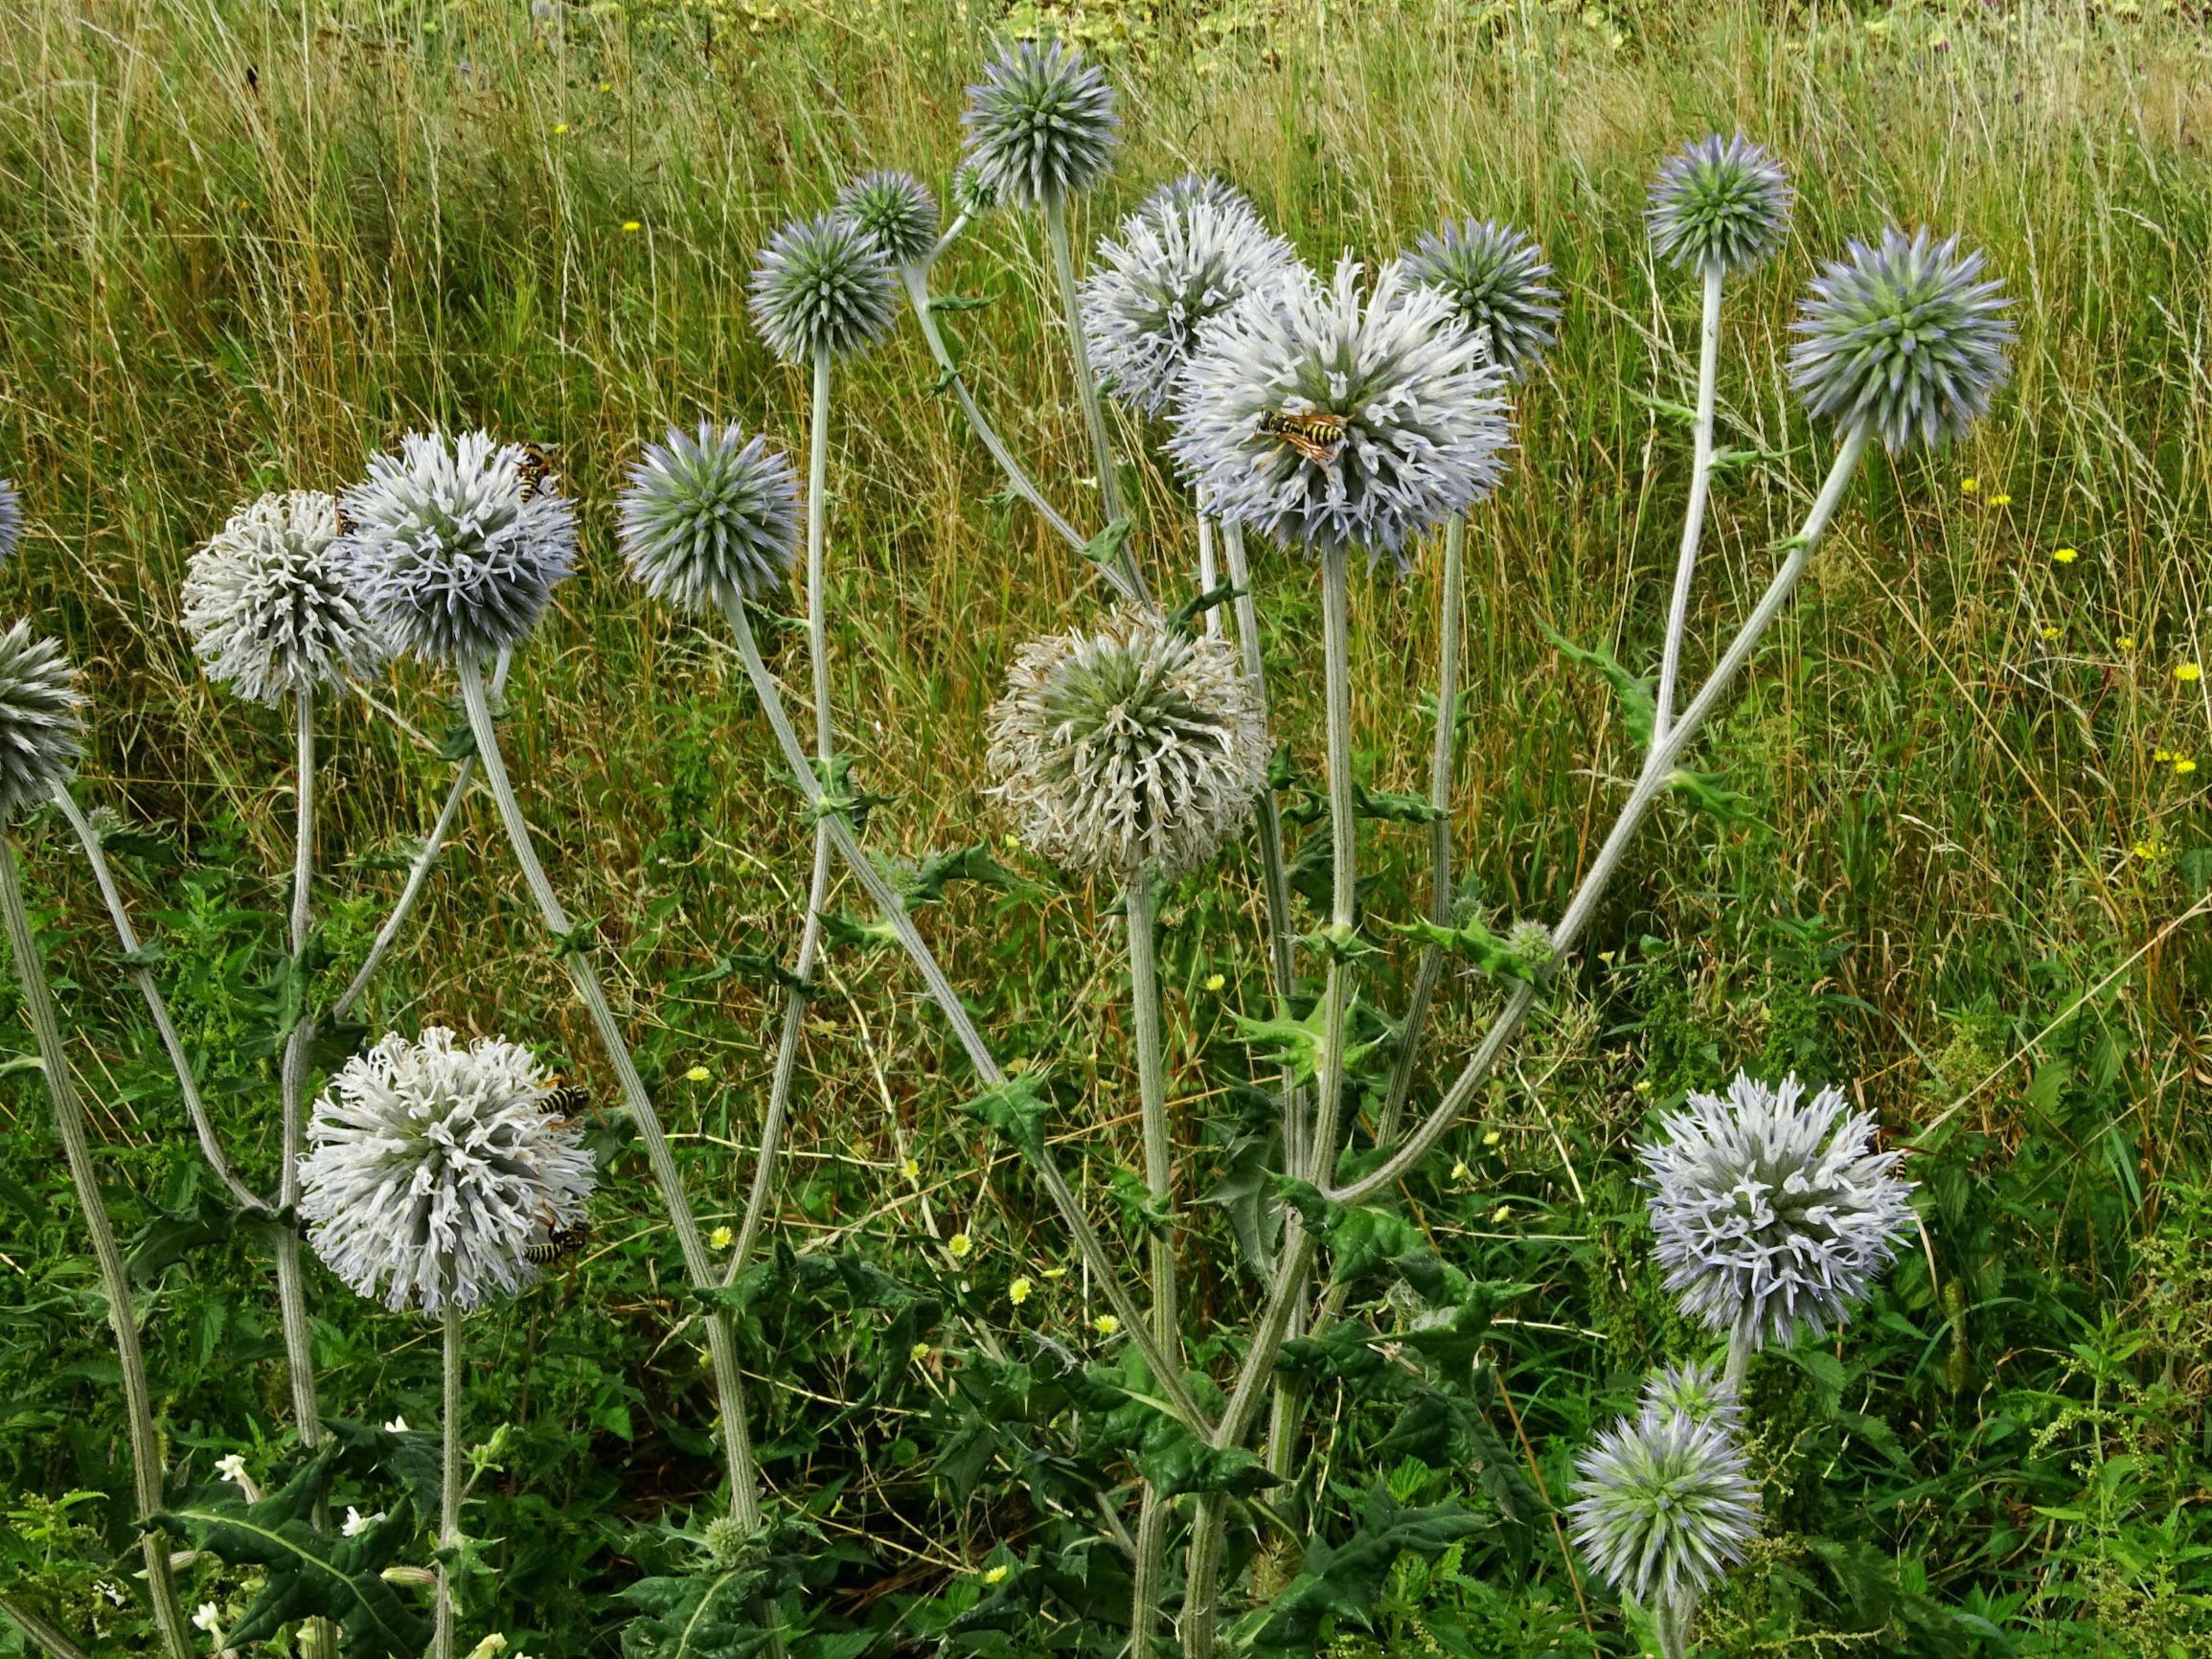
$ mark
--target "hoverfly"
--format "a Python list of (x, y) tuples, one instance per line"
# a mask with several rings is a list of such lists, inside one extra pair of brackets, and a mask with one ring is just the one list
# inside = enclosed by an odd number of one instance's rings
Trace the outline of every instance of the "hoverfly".
[(341, 504), (335, 508), (334, 519), (337, 534), (342, 537), (353, 535), (359, 528), (359, 521)]
[(525, 1261), (534, 1265), (547, 1267), (557, 1265), (579, 1254), (589, 1240), (591, 1230), (589, 1220), (581, 1220), (575, 1226), (563, 1228), (548, 1223), (545, 1239), (525, 1247), (523, 1254)]
[(1345, 436), (1346, 417), (1323, 412), (1293, 414), (1267, 410), (1259, 417), (1258, 429), (1263, 435), (1275, 437), (1311, 464), (1326, 468), (1334, 465)]
[(587, 1088), (572, 1081), (563, 1073), (554, 1072), (549, 1079), (549, 1091), (539, 1102), (555, 1128), (563, 1129), (574, 1126), (590, 1104), (591, 1095)]
[(542, 490), (553, 472), (551, 458), (545, 446), (526, 442), (515, 445), (521, 452), (517, 472), (522, 484), (523, 498), (527, 500)]

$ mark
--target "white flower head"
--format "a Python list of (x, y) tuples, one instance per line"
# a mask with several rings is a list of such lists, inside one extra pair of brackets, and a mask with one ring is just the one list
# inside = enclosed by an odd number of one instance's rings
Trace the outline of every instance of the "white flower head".
[(408, 1424), (402, 1416), (397, 1416), (382, 1425), (385, 1432), (397, 1434), (410, 1432)]
[[(1248, 297), (1206, 330), (1184, 378), (1170, 448), (1185, 475), (1221, 516), (1313, 552), (1358, 549), (1404, 561), (1409, 541), (1482, 499), (1499, 479), (1509, 435), (1505, 375), (1442, 292), (1409, 284), (1402, 263), (1386, 262), (1363, 297), (1358, 261), (1346, 255), (1328, 285), (1305, 271)], [(1266, 427), (1272, 417), (1317, 416), (1337, 430), (1325, 457), (1310, 456)]]
[(242, 1454), (233, 1453), (219, 1458), (215, 1465), (215, 1471), (219, 1479), (244, 1487), (250, 1480)]
[(399, 451), (371, 460), (367, 481), (345, 491), (341, 505), (353, 523), (343, 538), (351, 578), (372, 619), (394, 646), (432, 665), (477, 664), (523, 641), (536, 626), (556, 586), (571, 573), (578, 549), (573, 505), (539, 477), (527, 448), (499, 444), (480, 429), (450, 439), (442, 434), (409, 433)]
[(196, 1609), (191, 1621), (194, 1626), (217, 1638), (219, 1646), (221, 1620), (220, 1608), (215, 1602), (202, 1602)]
[(342, 1536), (353, 1537), (365, 1534), (388, 1518), (387, 1511), (376, 1511), (364, 1515), (356, 1507), (349, 1505), (340, 1529)]
[(451, 1030), (433, 1026), (413, 1043), (394, 1034), (346, 1063), (314, 1104), (307, 1133), (311, 1149), (301, 1158), (302, 1213), (310, 1244), (336, 1275), (362, 1296), (382, 1295), (387, 1307), (438, 1313), (448, 1301), (467, 1310), (495, 1291), (513, 1293), (541, 1276), (526, 1253), (555, 1231), (580, 1223), (595, 1180), (593, 1161), (579, 1146), (581, 1128), (548, 1109), (557, 1081), (523, 1047), (491, 1037), (463, 1047)]
[(1031, 642), (1017, 651), (1004, 697), (991, 710), (987, 764), (1025, 843), (1049, 859), (1080, 872), (1131, 877), (1145, 865), (1172, 877), (1202, 863), (1247, 822), (1266, 779), (1269, 751), (1258, 695), (1229, 643), (1162, 627), (1155, 619), (1125, 610), (1095, 634), (1077, 631)]
[(246, 699), (273, 706), (288, 694), (339, 684), (378, 665), (389, 649), (352, 585), (333, 496), (318, 491), (271, 492), (239, 509), (190, 560), (182, 592), (184, 625), (209, 678)]
[(19, 493), (11, 480), (0, 477), (0, 564), (4, 564), (12, 557), (20, 543), (24, 523)]
[(1647, 1408), (1632, 1418), (1624, 1418), (1577, 1462), (1576, 1502), (1569, 1508), (1577, 1545), (1615, 1590), (1651, 1605), (1655, 1595), (1674, 1604), (1703, 1590), (1743, 1558), (1757, 1526), (1757, 1492), (1746, 1474), (1745, 1459), (1727, 1426), (1714, 1420), (1699, 1420), (1680, 1412)]
[(1154, 415), (1164, 411), (1173, 398), (1202, 329), (1247, 295), (1298, 270), (1296, 256), (1286, 240), (1268, 230), (1249, 203), (1225, 185), (1218, 193), (1190, 186), (1155, 192), (1100, 248), (1082, 293), (1083, 328), (1103, 386), (1125, 402)]
[(1699, 1094), (1664, 1121), (1662, 1140), (1639, 1148), (1658, 1261), (1686, 1313), (1756, 1348), (1790, 1341), (1801, 1320), (1818, 1336), (1842, 1320), (1894, 1257), (1897, 1241), (1911, 1225), (1910, 1184), (1894, 1173), (1903, 1153), (1876, 1151), (1872, 1115), (1848, 1112), (1842, 1091), (1830, 1086), (1800, 1106), (1803, 1087), (1793, 1075), (1773, 1088), (1740, 1072), (1725, 1098)]
[(55, 639), (33, 639), (28, 621), (18, 621), (0, 636), (0, 827), (48, 799), (56, 785), (69, 779), (80, 755), (85, 697), (78, 688), (78, 673)]

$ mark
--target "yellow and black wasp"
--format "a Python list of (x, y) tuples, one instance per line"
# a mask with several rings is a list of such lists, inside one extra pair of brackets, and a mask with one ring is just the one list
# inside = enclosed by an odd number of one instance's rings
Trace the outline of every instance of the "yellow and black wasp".
[(540, 1098), (539, 1103), (558, 1130), (576, 1126), (591, 1103), (591, 1095), (588, 1088), (570, 1079), (565, 1074), (556, 1071), (548, 1079), (548, 1092)]
[(522, 456), (516, 470), (523, 486), (523, 496), (526, 500), (542, 490), (553, 472), (552, 459), (546, 446), (525, 442), (517, 444)]
[(551, 1216), (541, 1217), (546, 1227), (546, 1236), (543, 1239), (526, 1246), (523, 1253), (525, 1260), (535, 1266), (551, 1267), (563, 1262), (581, 1252), (590, 1239), (591, 1228), (588, 1220), (581, 1220), (571, 1227), (554, 1225)]
[(1323, 412), (1294, 413), (1268, 411), (1260, 415), (1258, 428), (1261, 434), (1276, 438), (1311, 464), (1326, 468), (1334, 466), (1345, 438), (1346, 417)]

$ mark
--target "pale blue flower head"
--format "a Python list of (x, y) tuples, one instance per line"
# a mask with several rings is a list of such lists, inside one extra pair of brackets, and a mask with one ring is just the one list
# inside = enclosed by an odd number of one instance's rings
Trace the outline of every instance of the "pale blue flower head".
[(56, 639), (33, 639), (28, 621), (18, 621), (0, 636), (0, 827), (49, 799), (56, 785), (68, 781), (81, 753), (84, 696), (77, 686), (78, 674)]
[(1033, 208), (1087, 192), (1108, 171), (1120, 136), (1114, 91), (1105, 76), (1080, 54), (1057, 41), (1042, 45), (1025, 39), (1004, 48), (986, 65), (984, 81), (969, 87), (969, 104), (963, 116), (968, 155), (980, 167), (980, 189), (998, 204)]
[(1824, 1088), (1808, 1102), (1794, 1076), (1771, 1087), (1740, 1072), (1725, 1098), (1697, 1094), (1663, 1123), (1661, 1140), (1639, 1148), (1657, 1260), (1686, 1314), (1753, 1348), (1790, 1343), (1801, 1323), (1817, 1336), (1843, 1320), (1895, 1256), (1897, 1240), (1912, 1226), (1911, 1184), (1895, 1174), (1903, 1154), (1875, 1150), (1875, 1123), (1869, 1114), (1848, 1111), (1840, 1089)]
[(620, 534), (630, 573), (655, 597), (693, 612), (765, 598), (783, 587), (796, 560), (800, 535), (800, 489), (789, 461), (759, 436), (747, 439), (738, 425), (701, 421), (696, 435), (673, 427), (662, 443), (647, 445), (619, 500)]
[(1493, 359), (1516, 379), (1527, 373), (1554, 338), (1549, 326), (1560, 315), (1559, 293), (1547, 284), (1552, 272), (1539, 246), (1521, 231), (1494, 219), (1448, 226), (1440, 233), (1425, 234), (1405, 261), (1409, 282), (1438, 290), (1451, 303), (1464, 325), (1471, 330), (1486, 330)]
[(941, 224), (937, 201), (926, 186), (908, 172), (877, 170), (851, 181), (836, 200), (835, 211), (861, 228), (894, 265), (914, 265), (925, 260), (934, 248)]
[(1827, 263), (1801, 306), (1790, 375), (1809, 414), (1845, 431), (1864, 425), (1891, 450), (1943, 446), (1987, 414), (1994, 397), (2011, 375), (2007, 349), (2015, 336), (2000, 281), (1983, 278), (1984, 255), (1961, 250), (1955, 237), (1935, 243), (1925, 228), (1909, 238), (1892, 226), (1884, 230), (1879, 249), (1853, 240), (1845, 260)]
[(1733, 275), (1748, 270), (1777, 249), (1787, 232), (1792, 196), (1784, 168), (1771, 152), (1738, 133), (1726, 140), (1716, 134), (1689, 145), (1663, 163), (1653, 185), (1647, 217), (1655, 251), (1678, 267)]
[(1220, 194), (1196, 190), (1174, 196), (1156, 192), (1100, 247), (1082, 292), (1082, 316), (1086, 341), (1103, 386), (1120, 400), (1151, 414), (1161, 414), (1173, 399), (1202, 329), (1249, 294), (1292, 276), (1300, 267), (1289, 244), (1267, 229), (1248, 202), (1225, 186)]
[(0, 477), (0, 564), (4, 564), (12, 557), (19, 546), (24, 527), (24, 521), (19, 493), (11, 480)]
[[(1488, 494), (1499, 478), (1509, 436), (1506, 376), (1441, 292), (1410, 284), (1401, 262), (1385, 263), (1369, 291), (1362, 292), (1359, 264), (1347, 254), (1327, 284), (1304, 269), (1247, 297), (1203, 331), (1176, 401), (1170, 449), (1186, 479), (1220, 516), (1311, 552), (1357, 549), (1404, 561), (1410, 543)], [(1270, 428), (1283, 417), (1317, 417), (1332, 439), (1309, 454)]]
[(818, 352), (843, 357), (874, 344), (892, 324), (896, 301), (893, 271), (876, 237), (846, 216), (826, 213), (788, 222), (761, 252), (749, 291), (749, 307), (757, 330), (779, 358), (793, 364), (810, 364)]
[(1730, 1429), (1715, 1420), (1650, 1407), (1622, 1420), (1577, 1461), (1576, 1500), (1569, 1508), (1574, 1537), (1585, 1556), (1617, 1592), (1646, 1604), (1674, 1603), (1699, 1594), (1744, 1558), (1757, 1527), (1757, 1493)]
[(540, 473), (522, 445), (499, 445), (481, 429), (450, 439), (440, 433), (408, 433), (399, 451), (372, 459), (366, 481), (346, 490), (340, 505), (352, 522), (342, 539), (351, 585), (392, 648), (434, 665), (478, 664), (524, 641), (539, 621), (555, 587), (570, 574), (578, 552), (574, 508)]
[(1246, 194), (1235, 185), (1216, 174), (1186, 172), (1156, 187), (1147, 194), (1136, 211), (1139, 215), (1157, 216), (1170, 212), (1180, 212), (1201, 203), (1224, 210), (1241, 208), (1257, 216), (1257, 211)]

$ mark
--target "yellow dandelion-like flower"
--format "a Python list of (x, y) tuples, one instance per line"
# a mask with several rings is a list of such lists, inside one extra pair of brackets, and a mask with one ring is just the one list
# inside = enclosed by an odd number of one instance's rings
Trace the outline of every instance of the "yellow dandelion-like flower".
[(718, 1225), (713, 1229), (709, 1236), (710, 1246), (717, 1250), (726, 1250), (733, 1244), (735, 1236), (731, 1228), (726, 1225)]
[(2197, 763), (2194, 760), (2186, 758), (2178, 758), (2173, 763), (2173, 768), (2177, 776), (2185, 776), (2194, 772), (2197, 768)]
[(2173, 671), (2174, 678), (2184, 683), (2192, 683), (2201, 679), (2201, 668), (2197, 662), (2188, 662), (2176, 667)]
[(2050, 556), (2053, 561), (2060, 564), (2069, 564), (2076, 561), (2079, 557), (2078, 550), (2069, 546), (2055, 549)]
[(2160, 840), (2138, 841), (2132, 849), (2132, 855), (2139, 859), (2149, 861), (2164, 855), (2168, 850), (2167, 844)]
[(917, 1364), (924, 1362), (930, 1357), (932, 1351), (929, 1343), (917, 1341), (910, 1350), (910, 1359)]
[(685, 1074), (687, 1080), (696, 1083), (710, 1081), (713, 1074), (704, 1065), (694, 1065)]
[(1092, 1322), (1095, 1330), (1102, 1336), (1110, 1336), (1119, 1330), (1119, 1320), (1115, 1315), (1108, 1313), (1097, 1316)]
[(1219, 992), (1225, 987), (1225, 976), (1220, 972), (1216, 972), (1208, 977), (1204, 983), (1205, 989), (1209, 992)]
[(2173, 751), (2163, 748), (2154, 749), (2152, 757), (2153, 762), (2162, 764), (2174, 761), (2177, 757)]
[(1979, 481), (1977, 477), (1969, 476), (1961, 479), (1959, 488), (1962, 493), (1973, 494), (1979, 490)]
[(901, 1172), (905, 1179), (912, 1181), (918, 1180), (921, 1172), (921, 1168), (917, 1159), (908, 1156), (901, 1165)]
[(559, 123), (553, 129), (554, 135), (559, 136), (566, 135), (571, 130), (568, 123)]
[(988, 1586), (996, 1586), (1005, 1580), (1010, 1573), (1010, 1568), (1004, 1564), (991, 1566), (982, 1576), (982, 1581)]
[(1513, 1214), (1510, 1205), (1500, 1204), (1494, 1213), (1492, 1218), (1493, 1224), (1499, 1224), (1507, 1221), (1511, 1218)]
[(1991, 495), (1988, 499), (1989, 505), (1994, 508), (2003, 508), (2011, 505), (2012, 497), (2007, 493), (1999, 492)]
[(1012, 1305), (1018, 1307), (1025, 1304), (1032, 1294), (1032, 1281), (1026, 1276), (1016, 1278), (1011, 1282), (1008, 1291), (1009, 1300)]
[(2061, 629), (2055, 626), (2044, 626), (2041, 631), (2042, 639), (2047, 642), (2058, 640), (2061, 636)]
[(2117, 648), (2123, 651), (2133, 651), (2137, 646), (2137, 640), (2132, 636), (2120, 636), (2115, 642)]
[(1058, 1280), (1066, 1276), (1069, 1270), (1065, 1265), (1043, 1269), (1042, 1276), (1049, 1280)]
[(599, 91), (604, 94), (613, 92), (613, 86), (611, 82), (604, 81), (599, 84)]
[(642, 221), (632, 219), (624, 221), (621, 228), (624, 233), (634, 233), (642, 230)]
[(1501, 1132), (1496, 1129), (1492, 1129), (1485, 1132), (1482, 1138), (1482, 1144), (1486, 1147), (1494, 1147), (1500, 1142)]
[(965, 1259), (971, 1253), (973, 1246), (972, 1239), (965, 1232), (955, 1232), (947, 1241), (947, 1250), (957, 1260)]

